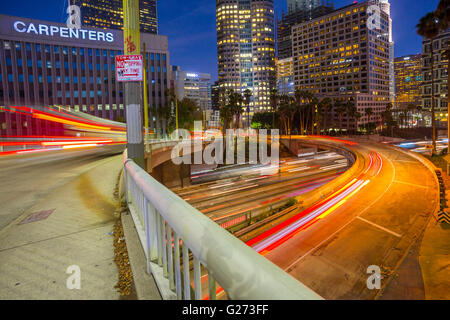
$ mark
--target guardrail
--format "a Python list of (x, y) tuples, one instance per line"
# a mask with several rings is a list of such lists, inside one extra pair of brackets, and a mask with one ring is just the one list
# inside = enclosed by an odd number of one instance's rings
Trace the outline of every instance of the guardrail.
[[(162, 273), (166, 283), (177, 299), (189, 300), (193, 298), (197, 300), (205, 298), (204, 290), (208, 292), (207, 297), (212, 300), (217, 298), (217, 282), (230, 299), (245, 300), (315, 300), (323, 298), (295, 279), (222, 228), (157, 181), (130, 159), (124, 152), (124, 177), (128, 205), (134, 220), (147, 260), (147, 270), (157, 277)], [(190, 256), (192, 256), (193, 274), (193, 285), (191, 281)], [(209, 285), (202, 287), (202, 280), (207, 275)], [(206, 273), (202, 278), (202, 266)], [(162, 279), (156, 279), (159, 287)]]

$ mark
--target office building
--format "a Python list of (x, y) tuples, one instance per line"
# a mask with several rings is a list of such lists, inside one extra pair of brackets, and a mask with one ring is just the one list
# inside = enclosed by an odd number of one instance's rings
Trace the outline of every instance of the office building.
[(422, 106), (422, 88), (423, 84), (422, 65), (422, 53), (417, 55), (411, 55), (395, 58), (395, 86), (396, 90), (394, 107), (398, 109), (405, 109), (412, 105), (417, 107)]
[[(271, 109), (270, 102), (270, 91), (275, 85), (276, 80), (275, 67), (274, 16), (273, 0), (216, 0), (218, 63), (219, 86), (221, 95), (225, 95), (231, 89), (241, 94), (247, 89), (251, 90), (253, 94), (250, 105), (250, 117), (256, 112), (267, 111)], [(242, 115), (244, 124), (247, 117), (247, 111)]]
[[(80, 29), (69, 29), (65, 24), (0, 15), (0, 106), (63, 106), (111, 120), (125, 121), (124, 94), (124, 84), (116, 81), (115, 64), (115, 56), (123, 54), (123, 32), (119, 30), (100, 29), (87, 27)], [(141, 34), (142, 41), (146, 43), (148, 96), (150, 108), (150, 127), (161, 133), (165, 130), (165, 121), (159, 117), (157, 110), (166, 104), (165, 92), (169, 84), (169, 57), (167, 37), (151, 34)]]
[(433, 46), (431, 46), (431, 41), (426, 39), (423, 40), (423, 89), (422, 96), (423, 106), (425, 110), (431, 110), (432, 85), (431, 70), (431, 50), (433, 50), (434, 62), (434, 95), (436, 119), (439, 121), (445, 122), (447, 118), (448, 104), (448, 64), (449, 62), (445, 55), (446, 50), (450, 39), (450, 28), (446, 31), (439, 34), (433, 41)]
[[(307, 91), (319, 98), (327, 97), (344, 100), (354, 99), (358, 111), (362, 116), (358, 121), (346, 113), (344, 117), (344, 122), (348, 128), (353, 129), (367, 123), (380, 123), (382, 113), (391, 100), (390, 81), (390, 43), (389, 39), (390, 19), (386, 11), (380, 10), (380, 23), (379, 28), (369, 28), (367, 10), (368, 6), (378, 2), (366, 1), (344, 7), (324, 16), (292, 27), (293, 41), (294, 83), (296, 89)], [(369, 118), (366, 111), (370, 107), (374, 114)], [(336, 111), (332, 120), (336, 120)]]
[(181, 70), (180, 66), (172, 66), (172, 74), (175, 82), (175, 86), (177, 91), (177, 95), (179, 100), (186, 98), (193, 100), (201, 110), (205, 112), (212, 109), (211, 100), (211, 75), (207, 73), (190, 72)]
[[(328, 2), (311, 0), (294, 1), (292, 0), (295, 10), (289, 10), (287, 14), (282, 14), (282, 18), (277, 21), (277, 58), (281, 60), (292, 57), (292, 43), (291, 30), (292, 26), (320, 17), (333, 11), (333, 4)], [(288, 0), (288, 6), (290, 7)]]
[(276, 61), (277, 73), (277, 90), (279, 95), (287, 95), (294, 96), (294, 91), (293, 61), (293, 57), (284, 59)]
[[(123, 30), (123, 0), (110, 0), (106, 1), (102, 0), (69, 0), (70, 4), (79, 6), (81, 11), (81, 21), (82, 25), (98, 28), (107, 29), (114, 29)], [(157, 4), (157, 0), (139, 0), (140, 22), (140, 32), (158, 34)]]

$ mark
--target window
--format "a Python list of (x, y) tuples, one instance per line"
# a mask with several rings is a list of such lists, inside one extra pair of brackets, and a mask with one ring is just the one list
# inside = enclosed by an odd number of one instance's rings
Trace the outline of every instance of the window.
[(10, 57), (9, 56), (6, 60), (7, 64), (7, 66), (12, 66), (12, 61)]
[(54, 46), (54, 53), (57, 54), (59, 53), (59, 46)]
[(47, 79), (48, 83), (52, 83), (52, 76), (48, 76)]

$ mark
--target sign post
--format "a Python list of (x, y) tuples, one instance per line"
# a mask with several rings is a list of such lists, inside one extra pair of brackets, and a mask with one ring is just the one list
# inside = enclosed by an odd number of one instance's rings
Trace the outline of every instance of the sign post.
[(140, 50), (139, 10), (139, 4), (138, 0), (123, 0), (124, 34), (124, 52), (127, 58), (116, 60), (116, 63), (121, 60), (123, 63), (122, 68), (117, 71), (117, 77), (121, 71), (122, 76), (127, 79), (124, 86), (125, 90), (126, 121), (127, 123), (127, 141), (128, 157), (136, 162), (140, 167), (145, 168), (142, 120), (141, 95), (140, 84), (138, 81), (142, 81), (142, 58)]

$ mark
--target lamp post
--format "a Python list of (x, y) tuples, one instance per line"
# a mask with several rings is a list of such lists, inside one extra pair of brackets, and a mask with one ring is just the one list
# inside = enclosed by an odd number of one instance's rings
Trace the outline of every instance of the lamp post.
[[(143, 168), (145, 167), (142, 122), (141, 95), (140, 84), (141, 83), (134, 81), (124, 83), (125, 95), (126, 116), (127, 130), (127, 145), (128, 157), (136, 162), (139, 166)], [(140, 55), (140, 41), (139, 18), (139, 4), (138, 0), (123, 0), (124, 34), (124, 51), (125, 55)]]

